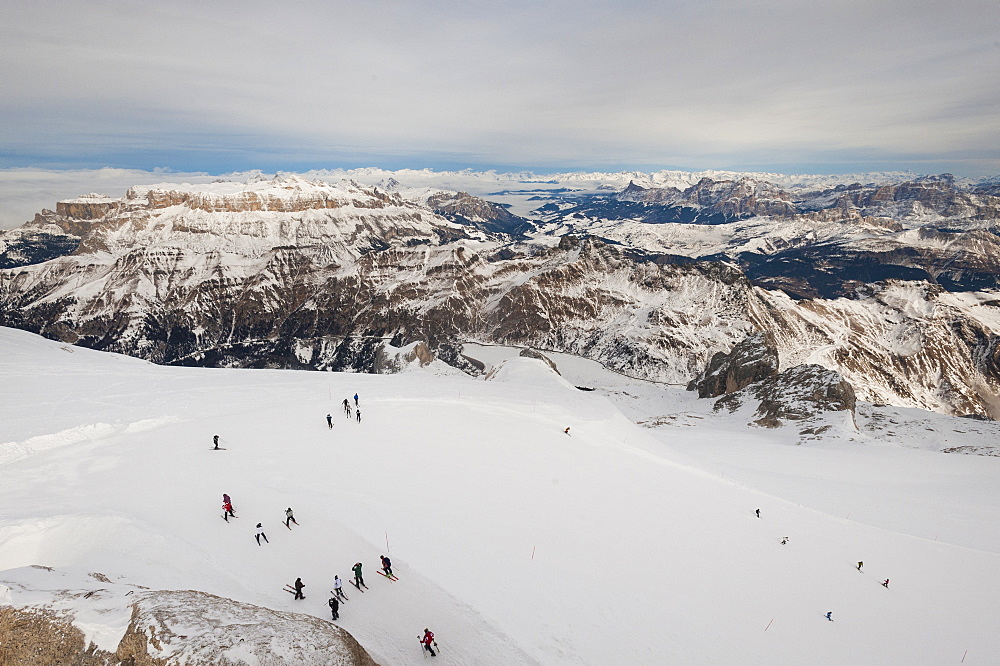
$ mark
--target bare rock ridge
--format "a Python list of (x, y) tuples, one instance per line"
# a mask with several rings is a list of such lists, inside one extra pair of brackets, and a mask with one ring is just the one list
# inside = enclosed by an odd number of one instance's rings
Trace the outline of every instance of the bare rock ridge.
[(133, 188), (120, 200), (91, 194), (39, 213), (31, 223), (0, 234), (0, 322), (73, 344), (130, 354), (161, 364), (393, 372), (413, 363), (442, 361), (473, 374), (483, 371), (461, 354), (462, 340), (552, 350), (588, 357), (628, 375), (683, 385), (691, 383), (706, 397), (742, 389), (783, 368), (815, 363), (838, 373), (853, 386), (859, 399), (963, 415), (1000, 416), (1000, 289), (1000, 200), (988, 186), (967, 186), (945, 176), (892, 185), (847, 184), (819, 191), (787, 191), (759, 179), (703, 180), (685, 189), (630, 186), (618, 193), (566, 198), (539, 206), (537, 221), (516, 217), (503, 207), (463, 193), (410, 189), (389, 181), (375, 188), (348, 181), (333, 184), (282, 175), (240, 183)]

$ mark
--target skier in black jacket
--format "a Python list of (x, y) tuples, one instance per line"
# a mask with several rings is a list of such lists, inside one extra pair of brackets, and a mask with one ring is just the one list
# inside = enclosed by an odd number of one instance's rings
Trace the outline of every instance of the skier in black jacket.
[(300, 577), (294, 582), (295, 594), (292, 600), (304, 599), (304, 595), (302, 594), (302, 590), (305, 586)]

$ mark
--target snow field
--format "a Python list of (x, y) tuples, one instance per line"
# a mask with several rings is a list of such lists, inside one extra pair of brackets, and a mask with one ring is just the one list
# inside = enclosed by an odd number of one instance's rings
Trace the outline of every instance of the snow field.
[[(423, 662), (416, 637), (425, 626), (436, 632), (442, 651), (438, 664), (958, 663), (993, 664), (1000, 651), (1000, 555), (866, 525), (818, 510), (799, 496), (804, 485), (817, 484), (817, 505), (873, 481), (844, 462), (817, 476), (802, 462), (805, 481), (794, 483), (795, 459), (784, 457), (769, 477), (766, 461), (752, 467), (739, 452), (764, 436), (721, 418), (681, 431), (639, 429), (599, 392), (580, 392), (533, 359), (510, 359), (491, 381), (410, 373), (388, 376), (166, 368), (80, 349), (72, 355), (24, 332), (0, 329), (0, 408), (0, 422), (17, 413), (17, 431), (0, 438), (16, 444), (97, 422), (114, 428), (38, 450), (0, 466), (0, 570), (35, 564), (102, 572), (117, 580), (166, 589), (196, 589), (258, 605), (328, 618), (327, 597), (335, 573), (341, 575), (348, 597), (339, 621), (384, 665)], [(962, 477), (945, 480), (934, 495), (958, 522), (981, 495), (963, 496)], [(339, 402), (359, 392), (364, 422), (346, 419)], [(353, 562), (362, 561), (369, 590), (362, 594), (347, 584)], [(392, 583), (376, 574), (379, 554), (389, 554), (400, 580)], [(307, 600), (295, 601), (281, 588), (301, 575)], [(644, 395), (628, 399), (634, 410), (671, 409)], [(239, 519), (222, 520), (221, 493), (230, 493)], [(891, 496), (919, 500), (923, 487), (897, 485)], [(727, 448), (745, 471), (723, 479)], [(261, 521), (271, 542), (257, 547), (252, 528)], [(301, 524), (288, 531), (281, 522), (289, 505)], [(969, 463), (996, 470), (993, 459), (963, 456)], [(977, 518), (968, 529), (999, 531)], [(227, 451), (210, 451), (215, 432)], [(876, 449), (857, 446), (857, 462)], [(914, 524), (934, 507), (920, 505)], [(898, 466), (914, 452), (899, 448)]]

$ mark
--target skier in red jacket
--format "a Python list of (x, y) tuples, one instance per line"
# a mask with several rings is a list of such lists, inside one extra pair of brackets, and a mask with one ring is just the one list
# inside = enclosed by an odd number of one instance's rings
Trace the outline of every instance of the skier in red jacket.
[(429, 652), (431, 656), (436, 656), (436, 654), (431, 646), (432, 644), (437, 647), (436, 641), (434, 641), (434, 634), (429, 629), (425, 628), (423, 637), (419, 639), (423, 645), (425, 649)]

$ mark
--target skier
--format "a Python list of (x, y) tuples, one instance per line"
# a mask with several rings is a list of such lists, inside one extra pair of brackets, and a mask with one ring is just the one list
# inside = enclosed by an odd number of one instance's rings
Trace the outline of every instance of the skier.
[(349, 399), (345, 398), (342, 403), (344, 408), (345, 413), (349, 416), (351, 415), (351, 409), (349, 403)]
[(861, 571), (863, 566), (863, 561), (858, 561), (857, 566), (857, 570)]
[(360, 424), (361, 420), (361, 412), (359, 408), (356, 411), (357, 416), (357, 420)]
[(786, 536), (781, 540), (781, 544), (787, 544), (788, 540), (788, 537)]
[(285, 510), (286, 519), (285, 523), (287, 528), (290, 529), (290, 523), (295, 523), (297, 526), (298, 524), (293, 515), (293, 511), (290, 507)]
[(354, 397), (353, 395), (355, 407), (357, 407), (359, 403), (359, 397), (357, 393), (355, 393)]
[(339, 620), (339, 603), (338, 598), (334, 597), (329, 599), (328, 604), (331, 610), (332, 614), (332, 620)]
[(565, 434), (569, 435), (570, 427), (566, 427), (564, 431), (564, 435)]
[(260, 546), (260, 540), (262, 536), (266, 543), (270, 543), (266, 536), (262, 527), (262, 523), (258, 523), (256, 526), (255, 538), (257, 542), (258, 546)]
[(336, 597), (342, 599), (347, 600), (346, 596), (343, 592), (342, 586), (343, 584), (341, 579), (339, 579), (339, 575), (335, 575), (335, 579), (333, 585), (333, 592)]
[(881, 583), (884, 587), (888, 588), (889, 584), (889, 579), (887, 578), (886, 580)]
[(434, 651), (431, 646), (432, 642), (435, 647), (437, 647), (436, 641), (434, 639), (434, 634), (429, 629), (425, 628), (423, 637), (419, 639), (423, 645), (425, 649), (429, 652), (432, 657), (437, 655)]
[(832, 621), (832, 611), (826, 613), (826, 618), (830, 621)]
[(355, 582), (354, 580), (356, 586), (363, 586), (367, 587), (363, 581), (362, 568), (362, 562), (358, 562), (351, 568), (355, 575)]
[(760, 508), (756, 509), (756, 517), (760, 518)]
[(327, 422), (328, 424), (328, 428), (332, 429), (333, 427), (332, 415), (328, 413), (326, 417)]
[(383, 555), (380, 556), (383, 571), (389, 577), (395, 577), (391, 569), (391, 562), (389, 558)]
[(224, 517), (228, 523), (228, 517), (235, 517), (234, 511), (232, 505), (230, 497), (224, 493), (223, 498)]
[(292, 600), (304, 599), (304, 595), (302, 594), (302, 590), (305, 586), (300, 577), (294, 582), (295, 594)]
[(217, 434), (213, 436), (214, 448), (213, 450), (220, 450), (219, 443), (219, 434), (218, 436)]

